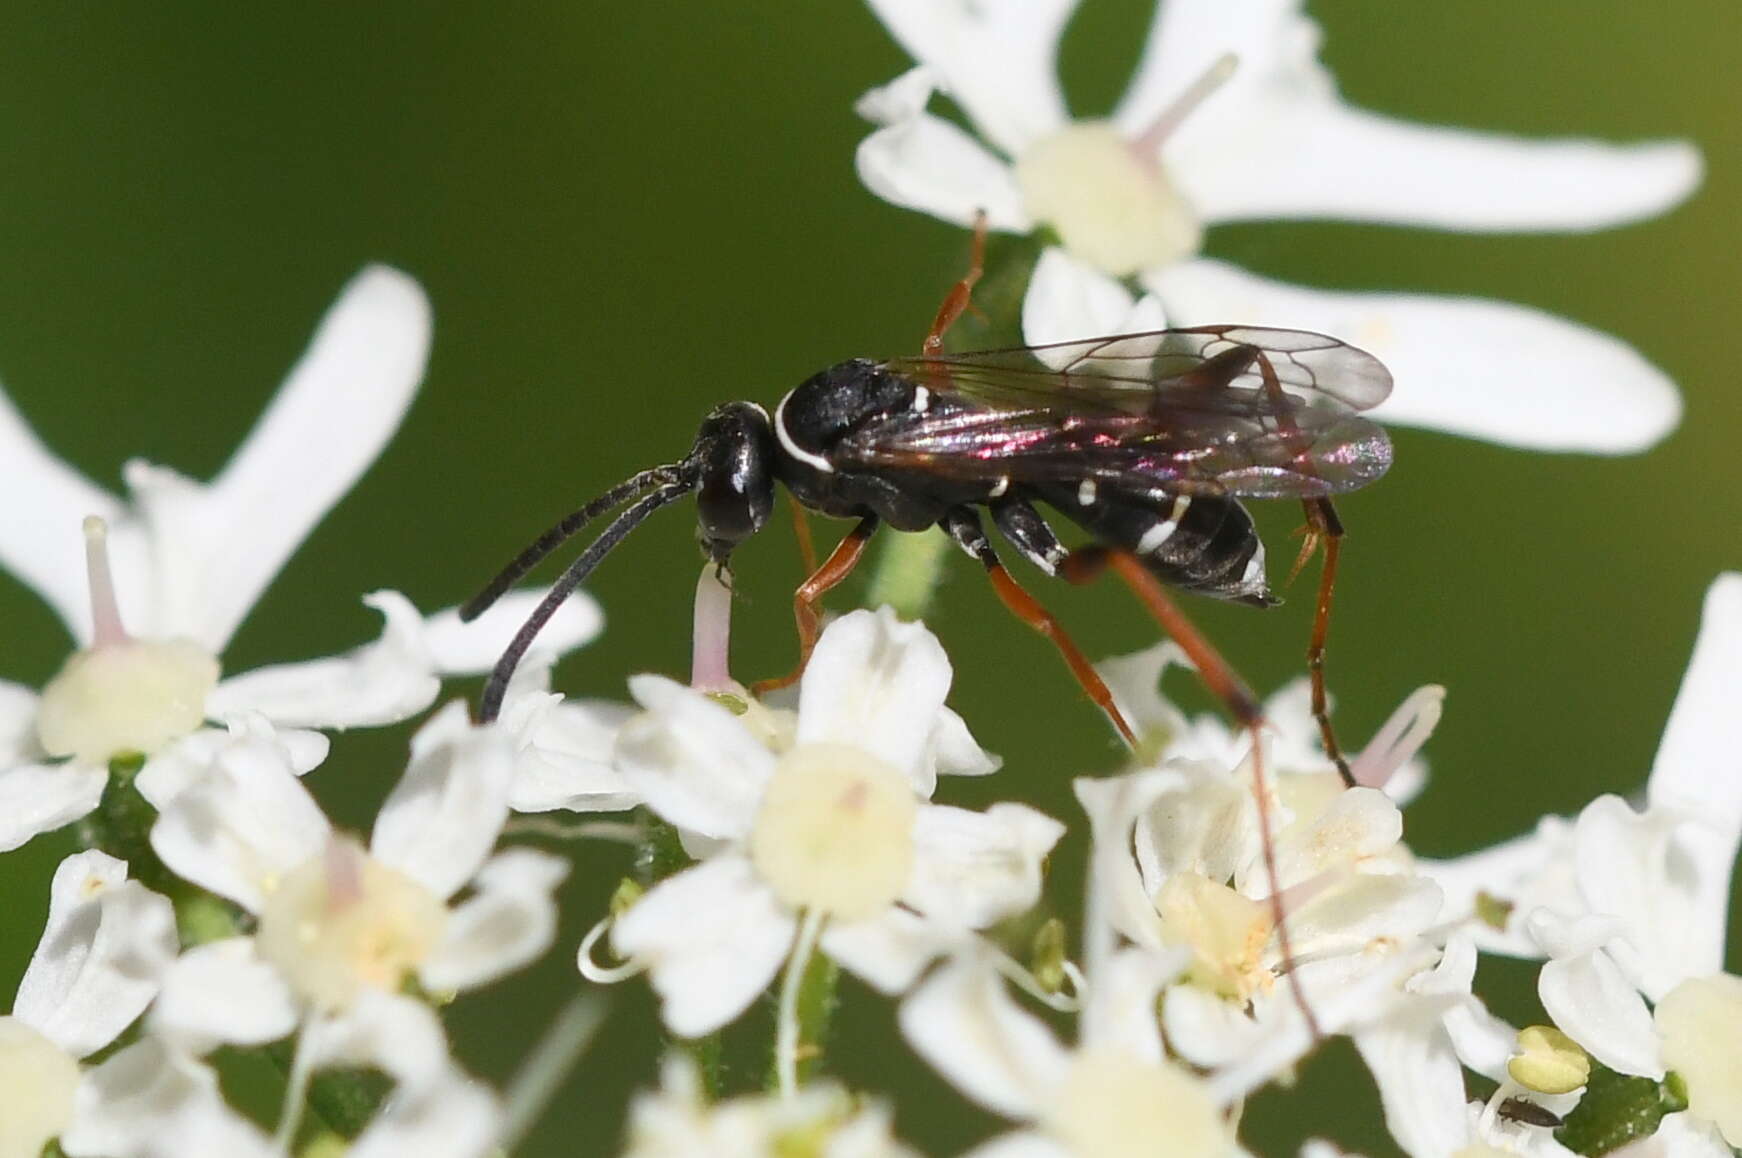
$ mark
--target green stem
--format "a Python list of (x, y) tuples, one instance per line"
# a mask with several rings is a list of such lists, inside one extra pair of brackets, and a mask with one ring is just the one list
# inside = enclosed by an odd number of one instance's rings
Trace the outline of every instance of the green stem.
[(778, 1000), (776, 1039), (770, 1083), (788, 1098), (809, 1081), (822, 1062), (833, 1016), (838, 1006), (838, 967), (827, 956), (814, 952), (824, 919), (821, 913), (806, 912), (801, 921)]
[(943, 572), (950, 540), (936, 528), (924, 532), (914, 533), (890, 532), (885, 537), (865, 599), (866, 606), (874, 607), (888, 605), (904, 620), (922, 619), (929, 610)]

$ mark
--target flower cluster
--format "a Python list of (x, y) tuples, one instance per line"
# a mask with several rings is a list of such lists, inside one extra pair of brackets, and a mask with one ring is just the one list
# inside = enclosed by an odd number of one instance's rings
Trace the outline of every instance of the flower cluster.
[[(113, 495), (56, 458), (0, 395), (0, 483), (31, 510), (0, 515), (0, 560), (64, 621), (76, 649), (42, 689), (0, 683), (0, 852), (76, 823), (81, 847), (55, 870), (42, 937), (0, 1027), (0, 1158), (338, 1155), (476, 1158), (513, 1151), (598, 1023), (560, 1016), (505, 1089), (474, 1076), (449, 1045), (442, 1010), (552, 951), (569, 860), (521, 838), (601, 838), (636, 850), (573, 952), (589, 989), (648, 979), (670, 1047), (656, 1084), (626, 1107), (628, 1155), (908, 1157), (892, 1098), (834, 1077), (829, 1022), (849, 973), (946, 1087), (1009, 1123), (972, 1152), (982, 1158), (1239, 1158), (1245, 1099), (1290, 1077), (1328, 1038), (1350, 1038), (1377, 1085), (1391, 1137), (1411, 1157), (1601, 1154), (1630, 1142), (1685, 1158), (1722, 1158), (1742, 1146), (1742, 979), (1723, 970), (1731, 875), (1741, 835), (1742, 574), (1712, 584), (1694, 654), (1640, 802), (1607, 795), (1522, 837), (1458, 859), (1417, 858), (1403, 834), (1448, 692), (1423, 686), (1347, 761), (1327, 751), (1306, 678), (1264, 700), (1249, 728), (1179, 711), (1164, 685), (1198, 674), (1173, 642), (1101, 662), (1096, 672), (1133, 744), (1124, 761), (1074, 780), (1081, 816), (1051, 817), (1016, 799), (971, 809), (949, 802), (959, 776), (1011, 780), (948, 701), (955, 672), (937, 636), (881, 606), (828, 622), (794, 690), (756, 695), (729, 676), (721, 570), (710, 561), (698, 589), (695, 678), (632, 674), (625, 702), (571, 700), (552, 688), (552, 664), (600, 630), (601, 612), (579, 593), (546, 625), (484, 723), (454, 699), (424, 717), (366, 839), (335, 827), (312, 789), (335, 756), (330, 732), (410, 722), (441, 700), (443, 680), (488, 671), (542, 595), (515, 591), (473, 622), (377, 590), (382, 635), (343, 654), (225, 674), (223, 650), (286, 560), (381, 453), (419, 389), (431, 331), (429, 303), (407, 274), (372, 266), (348, 284), (257, 426), (209, 484), (136, 460)], [(1524, 140), (1401, 123), (1346, 105), (1316, 55), (1317, 29), (1294, 1), (1169, 0), (1120, 108), (1105, 122), (1071, 118), (1052, 65), (1073, 2), (870, 1), (917, 66), (858, 103), (876, 127), (857, 152), (863, 182), (886, 201), (1033, 239), (1021, 323), (1032, 343), (1230, 319), (1335, 332), (1382, 354), (1400, 383), (1380, 416), (1542, 449), (1618, 452), (1649, 446), (1677, 421), (1675, 388), (1623, 343), (1518, 305), (1288, 287), (1204, 256), (1207, 227), (1241, 219), (1330, 217), (1472, 230), (1593, 229), (1666, 210), (1697, 184), (1700, 158), (1687, 144)], [(1475, 987), (1482, 952), (1539, 960), (1540, 1022), (1515, 1028), (1490, 1012)], [(766, 995), (773, 1010), (764, 1084), (733, 1083), (717, 1064), (721, 1037)], [(282, 1099), (268, 1114), (231, 1096), (231, 1068), (244, 1056), (277, 1066)], [(1463, 351), (1505, 345), (1530, 396), (1499, 401)], [(1053, 854), (1086, 858), (1080, 909), (1047, 887)], [(964, 120), (928, 111), (941, 93)]]

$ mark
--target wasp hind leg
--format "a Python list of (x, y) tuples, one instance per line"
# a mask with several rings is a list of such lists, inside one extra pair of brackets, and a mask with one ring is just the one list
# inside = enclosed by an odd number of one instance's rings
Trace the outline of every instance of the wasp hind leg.
[(1345, 785), (1353, 788), (1355, 782), (1348, 761), (1338, 742), (1330, 718), (1325, 673), (1325, 656), (1334, 588), (1344, 528), (1331, 501), (1327, 498), (1303, 500), (1307, 521), (1306, 540), (1301, 558), (1296, 565), (1297, 572), (1316, 545), (1323, 544), (1323, 557), (1312, 631), (1307, 652), (1307, 662), (1311, 693), (1311, 711), (1319, 729), (1323, 748), (1336, 767)]

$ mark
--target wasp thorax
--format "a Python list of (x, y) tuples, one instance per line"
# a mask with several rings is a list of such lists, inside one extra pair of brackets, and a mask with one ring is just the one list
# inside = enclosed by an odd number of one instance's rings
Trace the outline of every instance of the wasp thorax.
[(723, 564), (734, 548), (763, 527), (774, 503), (774, 477), (772, 471), (774, 439), (767, 412), (754, 403), (736, 402), (719, 406), (706, 417), (698, 433), (692, 455), (697, 471), (698, 533), (703, 547), (714, 561)]
[(1158, 161), (1143, 155), (1111, 125), (1103, 122), (1077, 123), (1038, 141), (1023, 152), (1016, 165), (1016, 178), (1030, 214), (1056, 229), (1065, 248), (1079, 258), (1115, 276), (1124, 277), (1143, 269), (1167, 265), (1194, 255), (1202, 244), (1203, 226), (1198, 214), (1174, 185)]

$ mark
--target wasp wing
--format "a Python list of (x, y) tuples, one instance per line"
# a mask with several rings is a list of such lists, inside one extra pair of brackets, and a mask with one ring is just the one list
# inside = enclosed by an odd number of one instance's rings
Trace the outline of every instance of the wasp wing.
[(1355, 413), (1381, 402), (1392, 388), (1389, 373), (1373, 356), (1324, 335), (1253, 327), (1219, 326), (1115, 336), (1048, 346), (890, 360), (884, 365), (939, 394), (924, 414), (898, 416), (858, 431), (836, 451), (870, 467), (916, 467), (955, 478), (1044, 483), (1095, 480), (1159, 494), (1225, 494), (1241, 497), (1317, 497), (1352, 490), (1379, 477), (1390, 464), (1390, 443), (1382, 429)]

